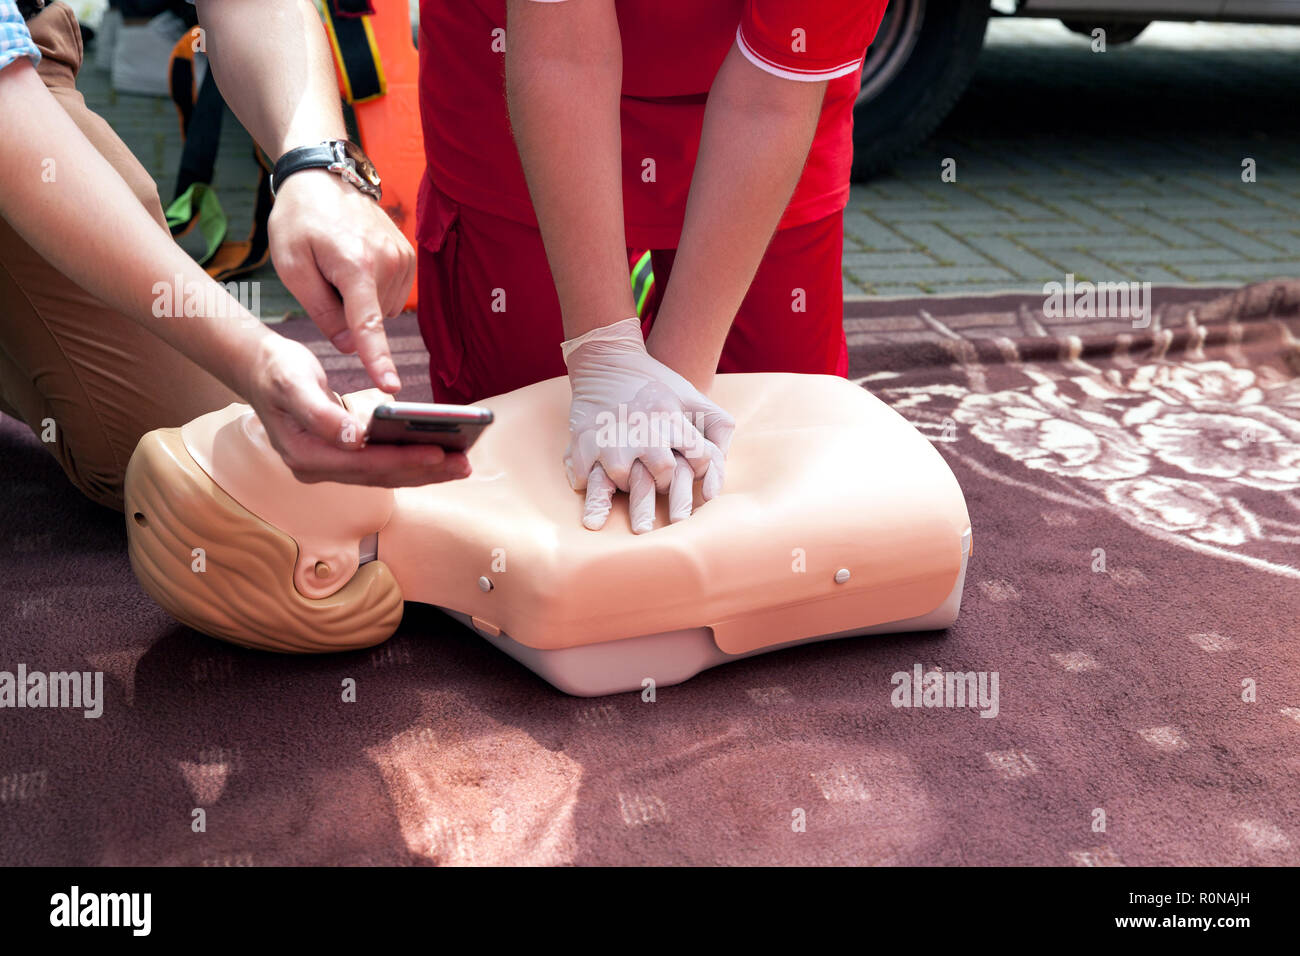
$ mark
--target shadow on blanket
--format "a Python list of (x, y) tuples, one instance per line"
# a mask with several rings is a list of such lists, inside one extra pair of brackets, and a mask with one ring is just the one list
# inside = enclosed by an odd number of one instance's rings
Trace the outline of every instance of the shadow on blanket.
[[(174, 624), (133, 582), (120, 517), (79, 499), (35, 439), (12, 420), (0, 421), (0, 615), (6, 623), (0, 671), (103, 671), (103, 716), (53, 709), (7, 710), (0, 720), (0, 863), (704, 863), (1295, 864), (1300, 862), (1300, 640), (1300, 283), (1268, 282), (1206, 302), (1203, 290), (1157, 290), (1153, 324), (1043, 316), (1041, 297), (849, 304), (852, 375), (911, 419), (943, 450), (965, 490), (977, 534), (962, 616), (952, 631), (809, 646), (728, 665), (657, 696), (568, 699), (436, 611), (411, 605), (398, 636), (372, 652), (292, 660), (225, 646)], [(903, 701), (902, 678), (935, 671), (998, 674), (998, 715), (942, 705), (942, 684), (924, 675), (918, 697)], [(411, 316), (389, 326), (410, 399), (418, 396), (425, 356)], [(282, 329), (318, 349), (339, 391), (363, 385), (352, 358), (329, 355), (304, 320)], [(206, 832), (192, 832), (197, 808), (206, 811)], [(341, 700), (346, 679), (355, 680), (356, 702)]]

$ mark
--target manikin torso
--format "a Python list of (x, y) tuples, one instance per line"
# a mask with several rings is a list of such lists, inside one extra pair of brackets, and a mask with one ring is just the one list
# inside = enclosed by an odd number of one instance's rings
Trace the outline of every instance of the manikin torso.
[[(969, 547), (969, 520), (957, 481), (927, 439), (891, 410), (851, 382), (827, 376), (719, 375), (711, 395), (738, 420), (723, 493), (683, 521), (669, 525), (662, 496), (655, 530), (638, 536), (630, 532), (625, 495), (618, 495), (606, 528), (595, 533), (581, 526), (582, 496), (569, 488), (561, 462), (567, 438), (567, 381), (555, 379), (485, 401), (497, 417), (468, 455), (474, 470), (468, 479), (396, 490), (328, 483), (304, 484), (293, 478), (248, 407), (238, 405), (201, 417), (181, 429), (185, 446), (202, 469), (241, 506), (292, 537), (299, 547), (293, 585), (308, 599), (333, 594), (356, 573), (365, 542), (378, 532), (377, 555), (399, 581), (404, 600), (438, 605), (532, 648), (555, 649), (705, 625), (726, 654), (746, 654), (762, 647), (925, 617), (953, 592)], [(384, 395), (374, 390), (344, 397), (363, 421)]]

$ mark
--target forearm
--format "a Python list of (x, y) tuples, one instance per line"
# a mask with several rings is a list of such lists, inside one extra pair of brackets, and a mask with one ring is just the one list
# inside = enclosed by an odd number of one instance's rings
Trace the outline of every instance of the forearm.
[(508, 11), (506, 82), (510, 118), (561, 307), (567, 338), (636, 315), (630, 284), (623, 219), (620, 127), (621, 48), (614, 2), (547, 4), (510, 0)]
[(204, 35), (209, 63), (223, 95), (242, 124), (273, 160), (292, 148), (346, 137), (331, 52), (321, 19), (310, 0), (197, 0), (196, 7)]
[(818, 119), (826, 84), (797, 82), (767, 74), (748, 62), (733, 45), (710, 91), (682, 232), (671, 274), (647, 345), (651, 354), (705, 391), (710, 386), (727, 334), (804, 168)]
[[(209, 371), (234, 391), (246, 395), (244, 374), (263, 336), (271, 334), (208, 276), (148, 214), (127, 185), (54, 100), (30, 64), (22, 61), (0, 71), (0, 128), (6, 132), (0, 154), (0, 215), (39, 253), (67, 277), (146, 328)], [(159, 299), (158, 283), (173, 293), (178, 275), (183, 289), (198, 291), (200, 302), (217, 306), (197, 316), (184, 315), (184, 300)]]

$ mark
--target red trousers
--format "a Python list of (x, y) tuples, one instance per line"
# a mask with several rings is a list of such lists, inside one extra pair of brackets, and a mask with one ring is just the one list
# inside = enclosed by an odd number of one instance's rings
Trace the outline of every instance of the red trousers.
[[(566, 373), (559, 345), (564, 338), (559, 305), (538, 229), (457, 203), (425, 180), (421, 195), (418, 261), (419, 327), (432, 359), (430, 367), (434, 401), (467, 404)], [(821, 220), (779, 231), (770, 244), (727, 337), (718, 368), (720, 372), (779, 371), (847, 375), (847, 350), (842, 321), (842, 216), (838, 212)], [(670, 280), (675, 249), (651, 250), (657, 297)], [(648, 334), (652, 313), (643, 330)]]

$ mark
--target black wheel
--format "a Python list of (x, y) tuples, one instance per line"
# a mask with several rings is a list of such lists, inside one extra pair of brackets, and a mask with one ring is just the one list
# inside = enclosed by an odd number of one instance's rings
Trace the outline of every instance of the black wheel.
[(951, 110), (970, 81), (983, 41), (989, 13), (988, 0), (891, 0), (874, 41), (867, 54), (862, 73), (862, 86), (854, 111), (854, 181), (864, 181), (928, 136)]
[(1074, 20), (1061, 20), (1062, 24), (1071, 31), (1086, 36), (1091, 37), (1093, 30), (1099, 28), (1104, 30), (1107, 44), (1122, 44), (1132, 42), (1150, 25), (1150, 21), (1144, 22), (1137, 21), (1127, 22), (1089, 22)]

